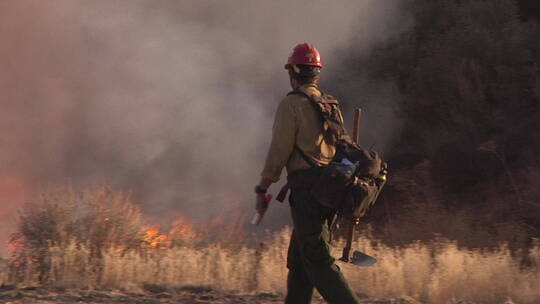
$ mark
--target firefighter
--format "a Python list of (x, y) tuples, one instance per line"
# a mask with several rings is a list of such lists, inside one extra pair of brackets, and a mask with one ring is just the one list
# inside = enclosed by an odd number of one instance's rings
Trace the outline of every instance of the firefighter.
[(256, 206), (258, 214), (264, 214), (269, 204), (266, 194), (270, 185), (278, 181), (283, 168), (286, 167), (288, 175), (287, 180), (291, 191), (289, 199), (294, 226), (288, 251), (287, 264), (288, 270), (286, 304), (310, 304), (314, 287), (328, 303), (335, 304), (360, 303), (330, 253), (329, 245), (330, 237), (330, 228), (336, 212), (319, 204), (310, 193), (310, 187), (320, 172), (320, 168), (331, 161), (336, 151), (335, 138), (327, 135), (328, 126), (324, 123), (320, 114), (307, 96), (322, 96), (318, 84), (321, 70), (323, 66), (318, 50), (312, 45), (305, 43), (295, 47), (284, 68), (288, 70), (292, 92), (280, 102), (275, 117), (272, 133), (272, 139), (259, 184), (255, 188), (257, 201)]

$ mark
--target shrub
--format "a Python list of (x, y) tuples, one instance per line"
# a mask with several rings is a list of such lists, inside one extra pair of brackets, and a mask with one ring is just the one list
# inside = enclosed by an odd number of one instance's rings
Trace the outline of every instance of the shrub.
[(83, 246), (88, 250), (88, 257), (95, 266), (93, 270), (99, 277), (103, 249), (114, 248), (122, 252), (139, 247), (142, 240), (141, 235), (142, 221), (140, 209), (130, 201), (129, 195), (121, 192), (112, 192), (108, 187), (100, 187), (81, 190), (77, 190), (73, 188), (50, 190), (42, 194), (36, 200), (26, 203), (20, 212), (17, 232), (12, 235), (10, 241), (14, 249), (10, 265), (16, 280), (31, 280), (29, 273), (38, 277), (34, 278), (41, 283), (46, 283), (50, 281), (51, 257), (51, 248), (66, 248), (70, 245)]

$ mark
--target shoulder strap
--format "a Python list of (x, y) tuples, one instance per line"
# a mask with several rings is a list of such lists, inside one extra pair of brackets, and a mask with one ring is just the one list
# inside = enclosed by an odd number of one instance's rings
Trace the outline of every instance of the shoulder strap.
[(327, 122), (329, 132), (334, 136), (336, 140), (348, 135), (343, 123), (340, 119), (340, 112), (339, 102), (335, 98), (330, 95), (321, 92), (322, 95), (320, 97), (315, 95), (307, 94), (304, 90), (298, 89), (288, 93), (287, 95), (291, 95), (295, 94), (304, 96), (310, 100), (312, 105), (314, 106), (316, 110), (321, 116), (323, 120)]
[[(317, 113), (319, 113), (323, 123), (325, 120), (328, 126), (327, 132), (338, 142), (338, 140), (344, 140), (351, 143), (348, 133), (345, 128), (341, 119), (341, 112), (338, 101), (332, 96), (321, 92), (321, 96), (309, 94), (301, 88), (290, 92), (286, 95), (301, 95), (307, 98), (314, 107)], [(312, 167), (320, 167), (320, 165), (307, 156), (296, 144), (295, 149), (308, 164)]]

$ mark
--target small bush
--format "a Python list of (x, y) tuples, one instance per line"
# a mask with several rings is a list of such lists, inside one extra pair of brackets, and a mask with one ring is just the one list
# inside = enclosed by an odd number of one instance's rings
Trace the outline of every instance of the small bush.
[[(141, 235), (142, 221), (140, 209), (130, 201), (129, 196), (121, 192), (113, 192), (107, 187), (79, 190), (71, 188), (50, 190), (44, 193), (34, 201), (26, 203), (20, 212), (17, 232), (12, 235), (10, 241), (14, 249), (10, 265), (11, 272), (15, 280), (36, 280), (41, 283), (46, 283), (50, 281), (51, 259), (51, 248), (66, 248), (71, 245), (87, 248), (88, 253), (87, 257), (95, 267), (91, 270), (99, 276), (103, 251), (107, 248), (114, 248), (122, 252), (140, 247), (141, 241)], [(37, 276), (33, 278), (28, 275)]]

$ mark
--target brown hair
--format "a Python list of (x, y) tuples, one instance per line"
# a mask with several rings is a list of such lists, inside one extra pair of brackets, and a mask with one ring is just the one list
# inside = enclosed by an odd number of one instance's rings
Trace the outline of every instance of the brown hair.
[(320, 67), (304, 65), (296, 65), (296, 72), (294, 66), (289, 69), (289, 73), (290, 77), (298, 81), (300, 85), (309, 84), (317, 84), (320, 78), (320, 72), (321, 68)]

